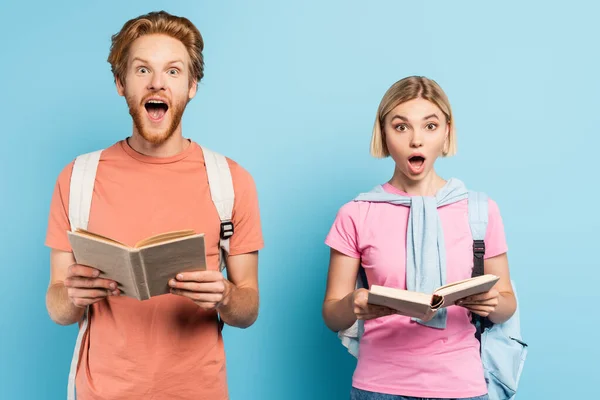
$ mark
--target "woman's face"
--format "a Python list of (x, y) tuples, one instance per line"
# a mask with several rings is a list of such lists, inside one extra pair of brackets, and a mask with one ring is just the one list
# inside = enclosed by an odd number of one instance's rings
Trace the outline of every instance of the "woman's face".
[(424, 99), (418, 98), (406, 102), (399, 105), (385, 116), (384, 125), (385, 138), (388, 150), (398, 169), (409, 179), (415, 181), (421, 180), (432, 171), (435, 160), (442, 154), (449, 131), (449, 125), (443, 112), (433, 103)]

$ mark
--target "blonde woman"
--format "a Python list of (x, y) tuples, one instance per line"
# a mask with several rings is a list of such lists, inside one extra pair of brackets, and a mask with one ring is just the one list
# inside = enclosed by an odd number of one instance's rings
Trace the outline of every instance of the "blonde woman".
[(371, 143), (371, 155), (381, 158), (390, 156), (396, 164), (390, 180), (342, 206), (326, 239), (331, 251), (326, 294), (323, 306), (323, 316), (327, 326), (335, 332), (344, 331), (360, 320), (365, 326), (361, 337), (357, 365), (352, 379), (351, 399), (488, 399), (487, 390), (472, 314), (488, 318), (492, 323), (501, 323), (509, 319), (516, 309), (516, 303), (510, 281), (503, 224), (498, 207), (492, 199), (488, 200), (488, 224), (485, 239), (484, 272), (499, 276), (500, 280), (489, 292), (473, 296), (434, 315), (430, 321), (424, 321), (396, 314), (391, 309), (367, 304), (367, 288), (356, 289), (356, 278), (362, 265), (369, 284), (412, 290), (430, 292), (437, 286), (471, 277), (473, 265), (473, 242), (468, 219), (467, 187), (457, 179), (445, 179), (436, 173), (435, 163), (438, 158), (454, 155), (456, 151), (456, 135), (453, 116), (447, 96), (434, 80), (413, 76), (398, 81), (386, 92), (379, 106)]

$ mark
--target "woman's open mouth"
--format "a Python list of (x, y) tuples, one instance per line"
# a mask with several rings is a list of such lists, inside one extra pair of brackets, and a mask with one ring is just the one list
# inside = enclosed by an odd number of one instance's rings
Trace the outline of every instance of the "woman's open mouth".
[(410, 172), (414, 174), (419, 174), (424, 171), (425, 162), (425, 158), (423, 155), (419, 154), (414, 154), (408, 158), (408, 164)]

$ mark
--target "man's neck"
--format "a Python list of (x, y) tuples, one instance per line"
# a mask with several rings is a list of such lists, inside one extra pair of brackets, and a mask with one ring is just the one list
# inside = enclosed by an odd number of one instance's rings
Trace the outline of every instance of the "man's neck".
[(164, 142), (160, 144), (154, 144), (149, 142), (134, 130), (133, 135), (127, 139), (127, 142), (132, 149), (141, 154), (153, 157), (157, 157), (164, 158), (173, 156), (182, 152), (190, 145), (190, 141), (182, 137), (181, 131), (177, 132)]

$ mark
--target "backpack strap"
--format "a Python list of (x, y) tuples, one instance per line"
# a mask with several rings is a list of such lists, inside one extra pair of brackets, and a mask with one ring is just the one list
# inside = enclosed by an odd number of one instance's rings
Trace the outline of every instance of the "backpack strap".
[(220, 154), (201, 146), (204, 155), (205, 163), (212, 200), (217, 210), (221, 222), (220, 231), (220, 270), (226, 269), (227, 256), (229, 252), (229, 239), (234, 233), (234, 226), (232, 222), (232, 214), (234, 202), (234, 191), (230, 169), (226, 157)]
[(472, 276), (474, 277), (479, 276), (484, 274), (484, 270), (483, 266), (485, 251), (485, 243), (484, 241), (487, 229), (488, 217), (488, 199), (486, 194), (478, 192), (469, 191), (468, 198), (468, 213), (469, 223), (473, 239), (473, 244), (474, 266)]
[(78, 228), (87, 229), (96, 173), (102, 150), (98, 150), (93, 152), (81, 155), (75, 159), (71, 176), (69, 198), (69, 219), (71, 227), (71, 231), (75, 231)]
[[(69, 198), (69, 218), (71, 231), (75, 231), (78, 228), (87, 229), (96, 174), (102, 150), (98, 150), (93, 152), (77, 156), (74, 162), (70, 181)], [(75, 391), (75, 382), (81, 351), (82, 342), (88, 327), (88, 320), (89, 306), (84, 309), (83, 316), (76, 341), (69, 374), (67, 392), (67, 400), (75, 400), (76, 396)]]
[[(487, 230), (488, 220), (488, 197), (485, 193), (469, 191), (468, 198), (468, 215), (469, 223), (473, 239), (473, 266), (472, 277), (480, 276), (484, 274), (485, 238)], [(492, 325), (490, 319), (473, 314), (472, 319), (476, 329), (475, 337), (481, 342), (481, 336), (484, 330)]]

